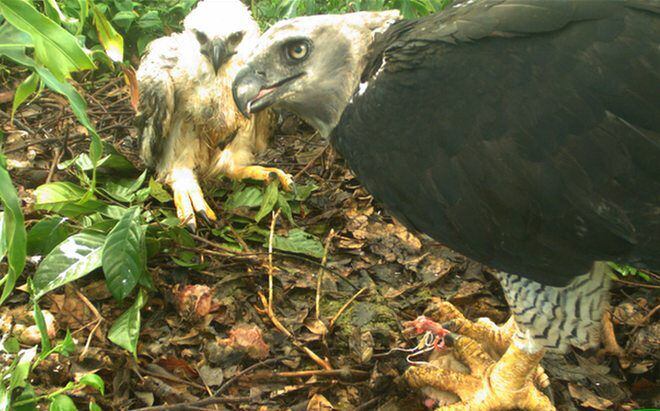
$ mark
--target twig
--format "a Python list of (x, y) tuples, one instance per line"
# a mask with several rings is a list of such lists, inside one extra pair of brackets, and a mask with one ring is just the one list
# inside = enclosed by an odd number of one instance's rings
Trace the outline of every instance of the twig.
[[(297, 173), (293, 176), (294, 181), (299, 179), (299, 177), (309, 169), (326, 151), (329, 145), (326, 145), (323, 150), (322, 150), (315, 156)], [(318, 132), (315, 132), (310, 138), (310, 139), (315, 136)]]
[(86, 341), (86, 343), (81, 353), (78, 358), (78, 361), (83, 361), (86, 357), (87, 351), (88, 351), (93, 337), (96, 331), (102, 322), (104, 318), (99, 318), (92, 330), (90, 332)]
[(637, 287), (647, 288), (656, 289), (660, 289), (660, 285), (656, 285), (646, 284), (628, 281), (619, 279), (620, 278), (615, 278), (614, 281), (617, 282), (630, 286)]
[(270, 403), (262, 401), (254, 402), (252, 397), (228, 397), (213, 397), (202, 400), (191, 402), (167, 405), (145, 407), (131, 410), (134, 411), (186, 411), (197, 407), (202, 408), (210, 405), (223, 403), (240, 404), (265, 404)]
[(174, 375), (167, 375), (160, 373), (154, 372), (147, 369), (141, 369), (141, 374), (150, 376), (161, 380), (165, 380), (180, 384), (188, 385), (196, 388), (201, 390), (205, 390), (204, 386), (200, 384), (180, 378)]
[(656, 305), (642, 320), (638, 322), (638, 323), (633, 329), (630, 333), (634, 333), (641, 325), (646, 323), (649, 319), (651, 319), (656, 312), (660, 309), (660, 305)]
[[(316, 320), (320, 321), (320, 304), (322, 288), (322, 282), (324, 270), (322, 267), (320, 267), (317, 274), (317, 286), (315, 303), (316, 313)], [(321, 265), (324, 266), (326, 265), (329, 246), (334, 236), (334, 231), (332, 228), (326, 239), (324, 250), (321, 262)]]
[(220, 387), (215, 393), (216, 396), (218, 396), (228, 389), (233, 383), (246, 374), (257, 368), (266, 366), (280, 361), (291, 357), (287, 356), (281, 356), (274, 358), (268, 359), (254, 364), (244, 369), (238, 373), (230, 379), (223, 383)]
[[(38, 145), (55, 143), (63, 140), (60, 138), (46, 138), (37, 141), (25, 143), (20, 145), (4, 151), (6, 155), (7, 154), (19, 151), (28, 147)], [(83, 140), (87, 137), (83, 135), (79, 135), (70, 139), (70, 143), (75, 143)]]
[(270, 373), (264, 372), (257, 373), (251, 378), (260, 380), (262, 379), (285, 378), (300, 378), (319, 377), (323, 378), (354, 379), (364, 379), (369, 378), (371, 374), (366, 371), (343, 368), (344, 369), (318, 370), (308, 370)]
[[(37, 134), (30, 127), (26, 125), (20, 120), (14, 117), (14, 123), (24, 130), (31, 134)], [(11, 120), (11, 116), (8, 114), (0, 110), (0, 114), (8, 120)]]
[(62, 157), (64, 152), (57, 147), (54, 148), (53, 159), (50, 169), (45, 182), (47, 184), (51, 182), (54, 175), (56, 171), (58, 163)]
[(273, 275), (274, 271), (273, 260), (273, 245), (274, 231), (277, 219), (280, 213), (280, 209), (276, 212), (274, 212), (271, 222), (268, 249), (268, 271), (269, 283), (268, 298), (259, 291), (258, 295), (261, 301), (262, 308), (256, 309), (262, 313), (266, 313), (273, 324), (279, 331), (286, 335), (295, 347), (303, 352), (310, 357), (313, 361), (326, 370), (332, 370), (331, 364), (321, 358), (310, 349), (298, 341), (293, 335), (279, 320), (276, 316), (273, 309)]
[(329, 324), (329, 329), (332, 330), (336, 321), (341, 315), (355, 299), (357, 299), (363, 292), (367, 290), (367, 288), (365, 287), (361, 289), (348, 300), (338, 311), (335, 315), (330, 321)]
[(377, 396), (363, 403), (353, 410), (356, 411), (361, 411), (369, 409), (372, 409), (372, 406), (380, 401), (383, 397), (384, 396)]

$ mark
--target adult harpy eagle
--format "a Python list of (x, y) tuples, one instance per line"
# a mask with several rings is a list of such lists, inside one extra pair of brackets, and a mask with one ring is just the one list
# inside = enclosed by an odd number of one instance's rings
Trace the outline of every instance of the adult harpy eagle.
[(272, 132), (274, 118), (268, 111), (246, 118), (239, 113), (231, 97), (231, 82), (243, 63), (243, 55), (253, 48), (259, 36), (259, 28), (246, 7), (238, 0), (202, 0), (184, 20), (184, 31), (157, 39), (150, 44), (137, 72), (139, 90), (138, 123), (141, 140), (141, 156), (148, 166), (155, 169), (157, 177), (171, 186), (179, 219), (194, 230), (196, 226), (195, 211), (208, 220), (216, 220), (215, 214), (205, 200), (196, 177), (209, 178), (222, 173), (231, 178), (266, 180), (274, 172), (287, 190), (291, 183), (291, 177), (279, 169), (253, 166), (254, 154), (264, 149)]
[(551, 402), (534, 387), (530, 378), (546, 350), (564, 351), (569, 344), (585, 347), (596, 343), (609, 285), (605, 261), (610, 260), (660, 269), (660, 74), (660, 0), (595, 0), (591, 1), (485, 0), (457, 4), (448, 11), (419, 20), (394, 22), (399, 17), (391, 12), (304, 17), (278, 23), (262, 36), (246, 67), (235, 79), (233, 90), (239, 109), (252, 113), (274, 105), (292, 110), (331, 139), (365, 187), (403, 223), (497, 270), (518, 327), (512, 343), (505, 334), (459, 318), (455, 323), (462, 333), (489, 345), (509, 347), (495, 366), (466, 336), (456, 339), (456, 349), (474, 373), (468, 376), (426, 367), (411, 368), (406, 377), (415, 386), (431, 385), (457, 393), (463, 402), (449, 409), (552, 409)]

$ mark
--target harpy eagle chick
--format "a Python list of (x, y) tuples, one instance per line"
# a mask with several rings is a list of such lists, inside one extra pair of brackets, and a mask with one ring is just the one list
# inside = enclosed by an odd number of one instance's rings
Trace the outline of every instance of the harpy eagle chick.
[(137, 72), (139, 92), (138, 123), (141, 138), (140, 153), (147, 166), (155, 170), (157, 178), (172, 187), (177, 214), (181, 222), (194, 230), (196, 226), (195, 212), (209, 220), (216, 220), (215, 214), (204, 199), (198, 180), (217, 176), (220, 172), (233, 179), (245, 179), (268, 180), (274, 172), (286, 190), (290, 188), (292, 178), (282, 170), (251, 165), (255, 154), (265, 149), (273, 127), (273, 114), (268, 111), (247, 118), (241, 115), (232, 100), (231, 85), (236, 74), (243, 66), (243, 54), (253, 48), (259, 36), (259, 28), (246, 7), (238, 0), (204, 0), (184, 19), (184, 31), (154, 40), (148, 47)]

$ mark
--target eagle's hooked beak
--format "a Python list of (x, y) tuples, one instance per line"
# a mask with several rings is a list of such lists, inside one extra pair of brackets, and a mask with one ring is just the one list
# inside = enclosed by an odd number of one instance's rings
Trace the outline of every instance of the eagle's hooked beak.
[(247, 117), (251, 114), (258, 112), (265, 109), (274, 104), (287, 88), (283, 86), (307, 74), (303, 71), (275, 81), (270, 81), (260, 72), (254, 70), (251, 66), (247, 66), (238, 73), (233, 83), (232, 91), (235, 102), (242, 114)]
[(238, 73), (234, 80), (232, 88), (232, 92), (234, 100), (240, 112), (247, 117), (251, 114), (260, 110), (268, 106), (267, 102), (263, 101), (262, 98), (273, 90), (266, 87), (266, 81), (264, 77), (256, 73), (248, 66)]

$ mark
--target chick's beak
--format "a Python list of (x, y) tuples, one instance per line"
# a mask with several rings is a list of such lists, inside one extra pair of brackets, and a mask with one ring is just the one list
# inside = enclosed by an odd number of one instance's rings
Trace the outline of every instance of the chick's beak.
[(228, 49), (226, 44), (223, 39), (216, 39), (210, 41), (206, 44), (202, 46), (202, 53), (209, 59), (211, 63), (215, 73), (232, 57), (235, 53)]
[(268, 105), (260, 102), (260, 98), (268, 89), (264, 77), (254, 72), (252, 68), (248, 66), (238, 73), (234, 80), (232, 88), (232, 92), (234, 100), (240, 112), (247, 117), (251, 114), (264, 108)]

